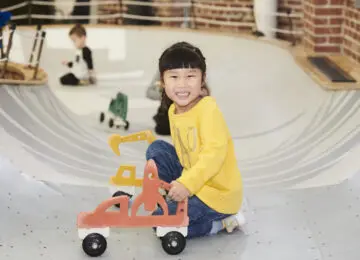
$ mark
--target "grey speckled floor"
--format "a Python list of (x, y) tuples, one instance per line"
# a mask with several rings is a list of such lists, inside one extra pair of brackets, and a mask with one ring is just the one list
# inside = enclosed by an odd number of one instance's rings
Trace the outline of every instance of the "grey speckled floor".
[[(71, 54), (66, 38), (67, 29), (49, 29), (41, 65), (49, 72), (50, 80), (48, 85), (33, 87), (0, 85), (0, 259), (18, 260), (26, 258), (54, 260), (80, 260), (89, 258), (82, 251), (76, 228), (76, 217), (79, 211), (90, 211), (111, 194), (107, 183), (120, 164), (133, 164), (137, 166), (137, 175), (142, 173), (146, 143), (125, 144), (121, 146), (121, 156), (116, 158), (106, 143), (109, 133), (115, 132), (97, 124), (98, 111), (106, 109), (109, 99), (118, 91), (125, 91), (129, 96), (131, 132), (153, 128), (152, 117), (159, 103), (145, 99), (146, 89), (154, 75), (157, 57), (168, 44), (177, 40), (188, 40), (201, 47), (208, 61), (210, 86), (223, 111), (235, 140), (239, 165), (244, 178), (246, 204), (244, 209), (247, 220), (246, 233), (225, 234), (189, 241), (185, 250), (180, 256), (170, 257), (163, 252), (160, 242), (149, 229), (113, 229), (108, 242), (109, 247), (101, 259), (198, 259), (205, 256), (211, 259), (278, 260), (358, 260), (360, 256), (358, 239), (360, 235), (360, 136), (360, 92), (324, 92), (295, 63), (286, 51), (266, 43), (239, 38), (182, 32), (166, 32), (153, 29), (137, 30), (124, 30), (116, 28), (89, 29), (89, 45), (93, 45), (97, 71), (101, 79), (97, 86), (89, 88), (65, 88), (58, 85), (56, 77), (64, 71), (59, 64), (64, 57)], [(20, 29), (14, 42), (13, 60), (25, 60), (30, 47), (28, 39), (34, 32)], [(104, 47), (98, 41), (104, 33), (112, 33), (115, 45)], [(130, 76), (123, 76), (135, 71), (141, 71)], [(107, 73), (113, 73), (113, 78), (106, 78)]]

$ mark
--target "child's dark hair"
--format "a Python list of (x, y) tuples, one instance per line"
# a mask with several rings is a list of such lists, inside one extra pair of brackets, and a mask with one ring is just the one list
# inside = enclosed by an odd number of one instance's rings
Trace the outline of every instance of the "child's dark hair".
[[(196, 47), (187, 42), (182, 41), (174, 44), (164, 51), (159, 60), (159, 64), (160, 80), (163, 84), (163, 75), (166, 70), (181, 68), (196, 68), (202, 70), (202, 76), (203, 82), (205, 77), (207, 67), (206, 66), (205, 58), (199, 48)], [(167, 109), (169, 108), (172, 103), (172, 101), (166, 94), (162, 87), (162, 94), (161, 105)], [(210, 95), (210, 91), (206, 83), (204, 81), (202, 88), (206, 95)]]
[(87, 36), (86, 35), (86, 30), (84, 26), (80, 24), (77, 24), (73, 26), (70, 30), (69, 34), (70, 36), (74, 34), (78, 36), (79, 37)]

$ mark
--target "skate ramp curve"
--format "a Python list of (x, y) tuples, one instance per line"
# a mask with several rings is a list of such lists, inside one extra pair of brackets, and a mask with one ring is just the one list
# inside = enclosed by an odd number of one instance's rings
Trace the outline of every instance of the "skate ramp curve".
[[(360, 91), (328, 92), (323, 90), (312, 81), (295, 62), (288, 50), (272, 44), (248, 38), (189, 32), (181, 30), (166, 31), (159, 29), (137, 29), (114, 27), (89, 28), (90, 44), (94, 45), (94, 54), (100, 79), (97, 85), (87, 88), (70, 88), (59, 86), (58, 77), (64, 71), (60, 64), (63, 57), (72, 55), (71, 46), (58, 41), (66, 38), (68, 27), (46, 27), (47, 36), (41, 63), (48, 73), (50, 81), (47, 85), (30, 87), (2, 85), (0, 89), (1, 214), (8, 219), (0, 225), (5, 235), (0, 237), (0, 254), (7, 259), (20, 259), (24, 257), (55, 259), (86, 259), (77, 236), (76, 217), (79, 211), (91, 211), (103, 200), (109, 197), (109, 178), (114, 175), (120, 164), (135, 164), (140, 176), (145, 164), (146, 143), (121, 144), (121, 156), (114, 155), (107, 143), (108, 136), (115, 131), (124, 134), (154, 128), (152, 117), (159, 103), (145, 99), (146, 90), (156, 71), (156, 62), (162, 50), (174, 41), (186, 40), (199, 46), (207, 58), (209, 68), (208, 82), (227, 120), (235, 142), (239, 166), (244, 178), (245, 196), (245, 214), (248, 220), (247, 236), (240, 232), (232, 236), (224, 235), (189, 242), (182, 259), (197, 259), (201, 256), (220, 256), (226, 259), (262, 259), (271, 255), (276, 259), (328, 259), (323, 255), (332, 255), (334, 259), (358, 259), (360, 253), (356, 244), (357, 225), (359, 208), (357, 201), (360, 194), (358, 182), (360, 168), (359, 153)], [(125, 259), (167, 258), (151, 231), (146, 229), (116, 229), (109, 238), (109, 248), (103, 258), (110, 259), (120, 255)], [(98, 113), (106, 108), (110, 99), (119, 90), (129, 95), (129, 120), (132, 125), (128, 132), (108, 129), (97, 122)], [(19, 29), (18, 39), (14, 45), (14, 59), (25, 59), (30, 43), (26, 37), (33, 34), (32, 28)], [(115, 35), (122, 45), (103, 46), (95, 42), (104, 38), (103, 33)], [(349, 250), (345, 252), (337, 238), (339, 233), (343, 234)], [(338, 220), (347, 220), (340, 224)]]
[[(28, 88), (4, 86), (2, 90), (2, 117), (6, 125), (5, 131), (16, 139), (21, 132), (23, 145), (31, 139), (30, 148), (40, 162), (48, 162), (69, 177), (82, 176), (103, 183), (103, 175), (107, 177), (118, 162), (143, 165), (146, 144), (124, 144), (121, 157), (115, 158), (105, 141), (114, 130), (98, 123), (100, 111), (106, 111), (111, 98), (119, 91), (129, 95), (129, 119), (131, 126), (128, 133), (151, 129), (155, 126), (152, 120), (159, 103), (145, 98), (146, 90), (156, 71), (158, 58), (163, 50), (175, 41), (186, 40), (202, 48), (208, 63), (208, 83), (228, 122), (230, 130), (236, 142), (239, 165), (247, 187), (261, 187), (266, 188), (316, 186), (316, 182), (331, 184), (338, 183), (355, 173), (360, 167), (354, 160), (359, 148), (359, 91), (325, 92), (311, 80), (295, 62), (289, 51), (277, 45), (248, 38), (173, 30), (131, 28), (127, 29), (114, 26), (88, 26), (88, 45), (93, 47), (94, 62), (99, 80), (96, 86), (78, 88), (64, 87), (59, 84), (59, 76), (67, 71), (61, 64), (62, 60), (73, 57), (73, 47), (67, 35), (70, 26), (50, 26), (44, 28), (47, 33), (41, 64), (49, 74), (49, 85)], [(25, 61), (32, 43), (27, 39), (35, 33), (34, 28), (21, 28), (14, 38), (13, 57), (17, 62)], [(106, 35), (112, 35), (112, 41), (103, 41)], [(51, 159), (39, 160), (45, 154)], [(143, 39), (155, 39), (150, 42)], [(220, 51), (214, 51), (215, 45)], [(137, 145), (143, 150), (137, 150)]]

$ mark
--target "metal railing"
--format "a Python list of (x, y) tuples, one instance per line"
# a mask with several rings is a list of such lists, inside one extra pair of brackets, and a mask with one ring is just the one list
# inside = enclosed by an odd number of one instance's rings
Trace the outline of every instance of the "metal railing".
[[(253, 6), (231, 7), (214, 5), (215, 2), (207, 0), (186, 0), (179, 2), (163, 2), (124, 0), (93, 0), (90, 2), (78, 2), (75, 0), (60, 0), (52, 2), (41, 0), (30, 0), (2, 9), (5, 11), (13, 11), (17, 13), (11, 19), (18, 24), (26, 24), (30, 25), (39, 24), (93, 23), (97, 24), (114, 18), (120, 24), (155, 24), (162, 25), (166, 23), (193, 29), (198, 29), (198, 24), (208, 24), (209, 26), (240, 27), (255, 29), (254, 35), (261, 37), (263, 34), (257, 30), (255, 21), (244, 21), (244, 17), (251, 17), (254, 19), (254, 13)], [(285, 12), (279, 12), (266, 14), (278, 17), (286, 17), (288, 20), (288, 29), (282, 28), (272, 28), (276, 33), (291, 36), (293, 45), (295, 45), (297, 36), (304, 34), (302, 29), (295, 29), (294, 23), (294, 19), (302, 19), (302, 13), (294, 13), (290, 8)], [(118, 6), (118, 10), (111, 13), (104, 13), (96, 12), (92, 16), (89, 12), (82, 15), (73, 15), (75, 8), (88, 7), (96, 9), (109, 7), (110, 6)], [(221, 12), (230, 12), (228, 22), (223, 19), (212, 19), (207, 15), (199, 15), (214, 10)], [(160, 8), (168, 8), (168, 15), (156, 16)], [(145, 8), (150, 15), (142, 15), (140, 10)], [(139, 10), (131, 14), (130, 8)], [(64, 8), (68, 11), (64, 12)], [(96, 22), (89, 22), (90, 20)], [(40, 10), (42, 8), (46, 9)]]

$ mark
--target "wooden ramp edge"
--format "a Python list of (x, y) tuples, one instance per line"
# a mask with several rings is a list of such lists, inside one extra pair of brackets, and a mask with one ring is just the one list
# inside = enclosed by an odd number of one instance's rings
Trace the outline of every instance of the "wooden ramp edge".
[(308, 52), (300, 45), (292, 50), (291, 51), (297, 64), (319, 85), (326, 90), (337, 91), (360, 90), (360, 66), (353, 61), (349, 58), (345, 56), (341, 55), (326, 55), (327, 58), (333, 62), (338, 66), (345, 72), (355, 79), (357, 82), (353, 83), (339, 82), (333, 82), (309, 61), (308, 58), (310, 56), (314, 57), (319, 56), (326, 56), (320, 53), (319, 55)]
[[(12, 72), (18, 74), (19, 76), (20, 74), (23, 79), (18, 79), (0, 78), (0, 86), (1, 84), (12, 85), (27, 85), (31, 86), (40, 85), (46, 84), (48, 80), (48, 76), (46, 72), (41, 68), (38, 68), (36, 79), (33, 79), (35, 68), (28, 67), (27, 65), (13, 62), (8, 62), (7, 67), (7, 72)], [(0, 72), (4, 65), (4, 63), (0, 63)], [(1, 77), (1, 72), (0, 75)]]

